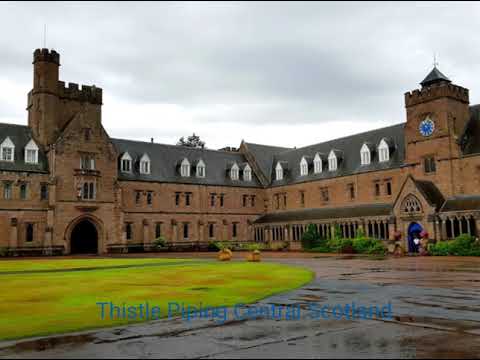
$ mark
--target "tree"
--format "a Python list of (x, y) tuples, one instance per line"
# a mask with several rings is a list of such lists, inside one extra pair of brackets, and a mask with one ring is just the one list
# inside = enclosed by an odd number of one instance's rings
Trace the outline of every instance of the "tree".
[(177, 145), (190, 147), (199, 148), (203, 149), (205, 146), (205, 142), (201, 141), (199, 136), (195, 135), (195, 133), (192, 134), (194, 135), (189, 136), (186, 141), (182, 136), (177, 143)]

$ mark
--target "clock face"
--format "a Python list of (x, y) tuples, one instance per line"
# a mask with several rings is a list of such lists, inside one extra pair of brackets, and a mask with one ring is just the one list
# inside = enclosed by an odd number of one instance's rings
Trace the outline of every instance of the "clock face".
[(435, 124), (433, 120), (429, 118), (427, 118), (421, 122), (419, 128), (421, 135), (425, 137), (430, 136), (432, 135), (435, 129)]

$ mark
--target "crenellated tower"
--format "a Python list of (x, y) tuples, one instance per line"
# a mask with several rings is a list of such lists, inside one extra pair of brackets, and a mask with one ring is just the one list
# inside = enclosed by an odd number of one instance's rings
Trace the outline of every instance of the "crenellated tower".
[(88, 107), (89, 113), (94, 113), (98, 121), (101, 122), (102, 89), (94, 86), (80, 86), (74, 83), (69, 83), (68, 86), (63, 81), (59, 81), (60, 56), (55, 50), (43, 49), (35, 49), (33, 56), (34, 75), (33, 84), (33, 88), (28, 95), (28, 123), (35, 137), (40, 144), (47, 146), (55, 142), (65, 125), (78, 113)]

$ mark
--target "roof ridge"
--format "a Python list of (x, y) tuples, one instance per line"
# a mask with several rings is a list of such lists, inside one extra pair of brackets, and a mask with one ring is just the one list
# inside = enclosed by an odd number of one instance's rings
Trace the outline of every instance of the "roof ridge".
[(239, 155), (244, 155), (239, 152), (232, 152), (214, 149), (190, 147), (186, 146), (172, 144), (158, 143), (154, 143), (146, 141), (136, 140), (125, 139), (115, 138), (111, 138), (112, 141), (118, 140), (119, 141), (125, 141), (129, 142), (147, 144), (152, 145), (165, 146), (175, 148), (185, 148), (198, 151), (204, 151), (220, 153), (224, 154)]
[(399, 123), (392, 125), (386, 126), (381, 128), (377, 128), (372, 130), (366, 131), (359, 133), (357, 133), (350, 135), (321, 142), (289, 150), (290, 151), (296, 151), (307, 148), (321, 145), (346, 139), (362, 135), (379, 131), (383, 131), (383, 130), (395, 127), (402, 125), (404, 126), (407, 122), (401, 122), (403, 123)]
[(1, 125), (14, 126), (27, 128), (31, 128), (27, 125), (18, 124), (12, 123), (8, 123), (0, 122), (0, 127)]

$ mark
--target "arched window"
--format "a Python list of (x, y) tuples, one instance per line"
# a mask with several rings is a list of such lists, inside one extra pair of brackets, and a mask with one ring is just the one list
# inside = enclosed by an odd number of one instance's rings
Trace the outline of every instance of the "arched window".
[(364, 144), (361, 149), (360, 153), (361, 157), (361, 165), (369, 165), (371, 162), (371, 154), (370, 149), (367, 144)]
[(301, 176), (305, 176), (308, 175), (308, 163), (304, 156), (302, 158), (300, 164), (300, 174)]
[(238, 163), (234, 163), (231, 168), (230, 173), (230, 178), (235, 181), (239, 179), (239, 168), (237, 164)]
[(127, 223), (126, 226), (125, 231), (126, 235), (126, 239), (129, 240), (133, 239), (132, 238), (133, 231), (132, 230), (132, 225), (131, 223)]
[(246, 164), (244, 168), (243, 175), (243, 180), (246, 181), (251, 181), (252, 179), (252, 172), (250, 167), (249, 164)]
[(196, 176), (202, 178), (204, 178), (206, 175), (206, 167), (204, 161), (200, 159), (198, 163), (197, 162), (196, 171)]
[(389, 146), (385, 140), (386, 139), (382, 139), (378, 147), (379, 161), (380, 162), (384, 162), (389, 161), (390, 157), (390, 153)]
[(420, 201), (414, 195), (410, 195), (405, 198), (405, 199), (402, 204), (402, 205), (401, 209), (403, 213), (410, 214), (419, 213), (423, 211), (422, 208)]
[(161, 223), (156, 223), (155, 230), (155, 237), (157, 240), (160, 236), (161, 238)]
[(314, 173), (317, 174), (322, 172), (323, 168), (322, 160), (321, 156), (317, 153), (314, 158)]
[(180, 170), (182, 178), (183, 177), (189, 177), (190, 175), (190, 163), (187, 158), (184, 158), (182, 162), (181, 161), (181, 166)]
[(336, 171), (338, 167), (338, 160), (336, 155), (334, 151), (332, 150), (329, 154), (328, 159), (329, 167), (329, 171)]
[(209, 238), (211, 238), (211, 239), (215, 237), (214, 225), (215, 224), (211, 223), (208, 225), (209, 229)]
[(140, 162), (140, 173), (143, 174), (150, 174), (151, 168), (151, 162), (149, 156), (146, 154), (144, 154), (141, 159)]
[(26, 225), (26, 236), (25, 241), (28, 242), (33, 242), (34, 236), (34, 225), (30, 223), (29, 223), (27, 224)]
[(279, 161), (276, 166), (276, 180), (278, 181), (283, 179), (283, 170), (282, 166)]

